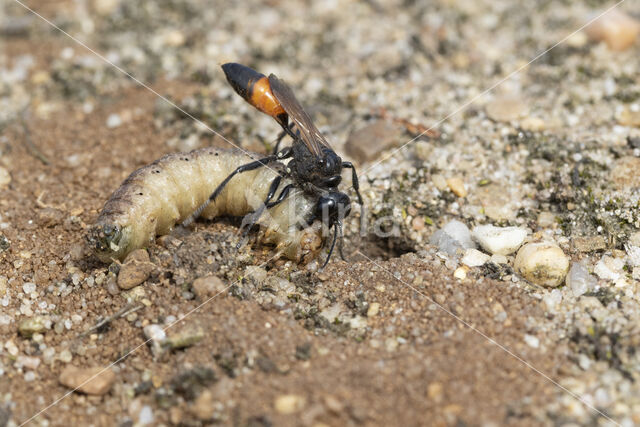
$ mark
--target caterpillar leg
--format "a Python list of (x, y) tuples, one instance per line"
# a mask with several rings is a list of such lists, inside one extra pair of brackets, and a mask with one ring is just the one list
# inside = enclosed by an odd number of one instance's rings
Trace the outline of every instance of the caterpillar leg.
[(352, 171), (352, 185), (356, 193), (357, 198), (359, 203), (361, 207), (361, 215), (360, 220), (361, 226), (361, 230), (364, 230), (365, 224), (364, 225), (365, 217), (365, 209), (363, 200), (361, 195), (359, 191), (359, 183), (357, 174), (355, 166), (350, 162), (343, 162), (342, 165), (343, 168), (350, 168)]
[(215, 200), (225, 187), (230, 180), (237, 174), (257, 169), (264, 166), (273, 161), (289, 158), (292, 154), (292, 148), (287, 147), (276, 154), (267, 156), (263, 158), (239, 167), (226, 177), (203, 204), (198, 207), (189, 217), (182, 222), (181, 226), (188, 226), (196, 219), (209, 204)]
[(241, 226), (240, 231), (243, 231), (241, 241), (237, 244), (237, 248), (241, 247), (244, 243), (246, 237), (251, 229), (256, 223), (275, 194), (282, 180), (282, 176), (277, 176), (272, 182), (270, 186), (269, 191), (263, 203), (253, 212), (249, 214), (244, 217)]

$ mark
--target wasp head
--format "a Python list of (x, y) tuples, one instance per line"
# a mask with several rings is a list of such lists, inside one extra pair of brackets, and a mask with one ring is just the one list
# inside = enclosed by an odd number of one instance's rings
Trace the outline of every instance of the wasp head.
[(350, 214), (351, 208), (350, 198), (344, 193), (336, 191), (329, 191), (329, 192), (321, 196), (318, 201), (316, 207), (317, 210), (316, 215), (321, 219), (323, 223), (330, 227), (337, 223), (339, 223)]

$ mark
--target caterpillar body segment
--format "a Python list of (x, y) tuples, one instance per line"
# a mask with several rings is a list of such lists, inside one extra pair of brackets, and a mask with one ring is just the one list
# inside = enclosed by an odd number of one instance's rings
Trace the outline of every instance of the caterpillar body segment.
[[(97, 257), (104, 262), (123, 259), (129, 252), (146, 246), (153, 242), (156, 236), (169, 233), (204, 203), (223, 180), (238, 167), (246, 163), (246, 155), (238, 150), (227, 150), (216, 148), (203, 148), (187, 153), (170, 154), (133, 172), (113, 194), (106, 203), (96, 222), (87, 232), (87, 240)], [(313, 216), (316, 200), (300, 191), (295, 190), (279, 204), (267, 210), (258, 222), (261, 228), (260, 238), (262, 242), (276, 245), (278, 251), (285, 257), (300, 262), (306, 262), (314, 258), (321, 248), (323, 242), (321, 222), (315, 221), (305, 228), (301, 227)], [(284, 165), (275, 161), (266, 167), (239, 174), (230, 180), (218, 197), (203, 210), (200, 216), (209, 219), (224, 215), (235, 216), (244, 216), (258, 209), (266, 198), (270, 185)], [(283, 178), (278, 192), (293, 182), (288, 178)]]

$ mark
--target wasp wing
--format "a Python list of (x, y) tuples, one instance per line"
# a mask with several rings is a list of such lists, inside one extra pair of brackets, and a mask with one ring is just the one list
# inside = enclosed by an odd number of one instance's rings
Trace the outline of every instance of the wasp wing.
[(279, 79), (273, 74), (268, 77), (273, 94), (280, 103), (292, 121), (293, 121), (300, 132), (302, 139), (309, 151), (317, 157), (322, 157), (322, 147), (332, 148), (329, 143), (313, 123), (311, 119), (297, 100), (293, 92), (285, 82)]

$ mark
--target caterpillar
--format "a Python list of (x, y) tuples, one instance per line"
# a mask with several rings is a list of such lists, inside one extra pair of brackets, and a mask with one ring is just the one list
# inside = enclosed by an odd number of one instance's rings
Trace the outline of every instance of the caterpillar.
[[(208, 200), (210, 195), (228, 175), (246, 162), (246, 153), (236, 149), (203, 148), (186, 153), (169, 154), (133, 172), (111, 196), (105, 204), (94, 225), (89, 228), (86, 239), (96, 256), (104, 263), (122, 259), (133, 250), (145, 247), (154, 241), (156, 236), (168, 234)], [(324, 242), (322, 222), (314, 219), (317, 199), (301, 191), (293, 191), (277, 205), (268, 208), (268, 215), (262, 215), (257, 223), (261, 227), (260, 239), (262, 243), (275, 245), (279, 254), (294, 261), (305, 263), (316, 257)], [(262, 204), (270, 190), (270, 185), (285, 166), (279, 162), (271, 162), (268, 167), (247, 171), (230, 180), (216, 199), (200, 212), (200, 217), (211, 219), (224, 215), (235, 216), (246, 216), (266, 205)], [(293, 188), (291, 179), (285, 177), (281, 181), (285, 190)]]

